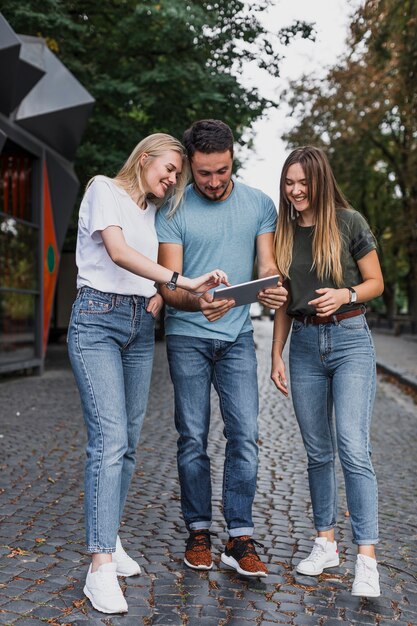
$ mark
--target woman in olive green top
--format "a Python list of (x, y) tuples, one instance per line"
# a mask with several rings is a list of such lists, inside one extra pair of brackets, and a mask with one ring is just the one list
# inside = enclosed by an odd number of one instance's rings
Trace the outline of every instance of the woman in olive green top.
[(383, 281), (374, 238), (365, 219), (350, 207), (337, 185), (326, 155), (318, 148), (308, 146), (292, 151), (282, 169), (280, 188), (280, 209), (276, 235), (276, 253), (278, 269), (286, 279), (289, 296), (286, 304), (276, 312), (272, 348), (272, 379), (278, 389), (287, 397), (288, 393), (285, 365), (281, 354), (292, 326), (289, 361), (292, 400), (307, 454), (310, 492), (317, 535), (311, 554), (297, 565), (297, 572), (307, 575), (319, 575), (323, 569), (339, 565), (339, 556), (334, 534), (337, 513), (336, 500), (335, 458), (338, 451), (343, 471), (354, 542), (359, 546), (352, 592), (355, 596), (376, 597), (381, 595), (374, 547), (378, 540), (377, 482), (371, 462), (370, 425), (375, 393), (376, 372), (374, 347), (364, 314), (364, 302), (382, 294)]

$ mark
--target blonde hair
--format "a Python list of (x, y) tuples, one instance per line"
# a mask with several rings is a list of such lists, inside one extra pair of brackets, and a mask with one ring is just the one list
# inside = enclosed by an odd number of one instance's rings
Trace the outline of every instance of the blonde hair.
[[(185, 189), (190, 178), (190, 168), (184, 147), (177, 139), (168, 134), (162, 133), (154, 133), (141, 140), (135, 147), (120, 170), (112, 180), (129, 194), (138, 204), (142, 204), (148, 195), (145, 189), (146, 172), (150, 166), (153, 159), (162, 155), (166, 152), (172, 150), (176, 152), (181, 156), (182, 162), (181, 172), (178, 176), (175, 186), (169, 188), (164, 198), (151, 198), (158, 208), (167, 201), (171, 200), (169, 215), (173, 215), (181, 203)], [(145, 153), (148, 157), (142, 165), (141, 160)], [(91, 184), (94, 178), (88, 182), (87, 187)]]
[(289, 167), (298, 162), (303, 169), (306, 181), (309, 206), (313, 209), (315, 216), (315, 226), (312, 245), (313, 259), (312, 269), (316, 269), (319, 279), (323, 280), (330, 277), (339, 288), (343, 285), (343, 270), (341, 262), (342, 243), (336, 215), (336, 208), (346, 209), (350, 207), (338, 186), (326, 155), (321, 149), (311, 146), (307, 146), (295, 149), (285, 161), (281, 174), (280, 188), (279, 216), (274, 241), (275, 255), (278, 266), (284, 277), (290, 277), (289, 272), (292, 260), (294, 233), (298, 221), (290, 216), (293, 210), (285, 192), (285, 182)]

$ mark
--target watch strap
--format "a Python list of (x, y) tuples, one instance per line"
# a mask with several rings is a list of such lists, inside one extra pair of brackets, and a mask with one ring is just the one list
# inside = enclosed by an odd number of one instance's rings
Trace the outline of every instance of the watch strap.
[(349, 293), (349, 305), (355, 303), (357, 299), (357, 293), (353, 287), (348, 287)]
[(177, 285), (177, 281), (179, 276), (179, 272), (173, 272), (173, 274), (169, 282), (166, 283), (166, 286), (171, 290), (175, 290)]

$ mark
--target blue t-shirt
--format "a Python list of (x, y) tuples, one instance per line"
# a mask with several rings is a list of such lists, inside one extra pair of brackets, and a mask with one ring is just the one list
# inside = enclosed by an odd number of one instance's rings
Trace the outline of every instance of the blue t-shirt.
[[(226, 200), (215, 202), (198, 195), (191, 184), (187, 187), (183, 201), (173, 217), (167, 218), (168, 206), (157, 212), (156, 227), (159, 242), (179, 244), (183, 246), (183, 274), (192, 278), (214, 269), (219, 268), (225, 271), (231, 284), (235, 284), (252, 280), (256, 249), (256, 238), (260, 235), (275, 231), (277, 214), (273, 201), (265, 193), (234, 180), (234, 188)], [(166, 334), (235, 341), (238, 335), (253, 330), (249, 314), (249, 305), (233, 308), (220, 319), (210, 323), (201, 312), (187, 312), (167, 306), (165, 328)]]

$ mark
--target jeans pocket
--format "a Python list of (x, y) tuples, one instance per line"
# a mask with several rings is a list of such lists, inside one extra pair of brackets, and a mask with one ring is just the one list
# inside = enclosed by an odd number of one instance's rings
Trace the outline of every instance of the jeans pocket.
[(300, 331), (304, 326), (304, 323), (297, 320), (293, 320), (292, 327), (292, 333), (296, 333)]
[(338, 323), (341, 328), (348, 330), (360, 330), (365, 328), (366, 324), (365, 315), (360, 315), (350, 318), (346, 318), (339, 321)]
[(110, 313), (114, 309), (115, 305), (115, 297), (109, 294), (105, 294), (101, 295), (94, 293), (85, 294), (81, 303), (80, 304), (80, 313), (87, 314), (98, 315)]

